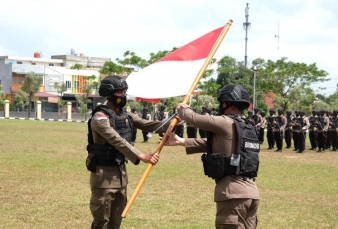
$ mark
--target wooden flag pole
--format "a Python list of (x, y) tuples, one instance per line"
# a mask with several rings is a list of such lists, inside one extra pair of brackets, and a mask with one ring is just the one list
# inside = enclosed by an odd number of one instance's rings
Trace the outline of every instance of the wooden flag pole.
[[(188, 93), (185, 97), (182, 103), (187, 103), (193, 93), (211, 61), (213, 57), (220, 45), (228, 31), (233, 21), (229, 19), (229, 22), (228, 22), (219, 36), (216, 42), (205, 61), (203, 65), (190, 88)], [(135, 200), (138, 194), (150, 172), (153, 166), (153, 165), (149, 163), (145, 171), (139, 181), (135, 189), (127, 203), (127, 204), (121, 216), (125, 218), (127, 214)], [(169, 136), (169, 134), (177, 124), (177, 120), (175, 117), (171, 122), (162, 139), (162, 140), (158, 146), (155, 151), (159, 155), (163, 147)]]

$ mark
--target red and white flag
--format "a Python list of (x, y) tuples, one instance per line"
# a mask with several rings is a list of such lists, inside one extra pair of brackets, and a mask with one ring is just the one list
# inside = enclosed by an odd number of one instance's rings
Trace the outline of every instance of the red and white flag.
[(151, 101), (155, 102), (162, 98), (167, 98), (177, 96), (186, 95), (199, 72), (210, 53), (213, 47), (224, 28), (224, 26), (210, 32), (199, 38), (176, 50), (152, 64), (144, 68), (137, 72), (133, 72), (128, 76), (127, 81), (129, 87), (127, 92), (129, 99), (136, 99), (137, 102), (142, 99), (149, 102)]

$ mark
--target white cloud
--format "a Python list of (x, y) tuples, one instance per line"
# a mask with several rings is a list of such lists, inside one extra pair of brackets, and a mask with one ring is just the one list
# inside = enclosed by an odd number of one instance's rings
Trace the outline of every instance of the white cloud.
[[(145, 0), (141, 1), (133, 0), (98, 0), (94, 1), (88, 0), (78, 1), (60, 0), (56, 2), (52, 0), (27, 0), (23, 1), (6, 1), (2, 2), (0, 14), (0, 54), (30, 55), (35, 51), (42, 51), (46, 56), (69, 53), (71, 48), (89, 55), (115, 58), (121, 57), (124, 51), (130, 50), (141, 56), (146, 58), (150, 52), (155, 52), (183, 45), (202, 35), (227, 23), (232, 18), (234, 22), (215, 56), (229, 55), (244, 61), (245, 41), (245, 33), (243, 26), (246, 3), (249, 2), (249, 20), (252, 24), (248, 34), (248, 60), (260, 57), (274, 60), (283, 56), (288, 57), (290, 61), (304, 62), (309, 64), (317, 62), (319, 68), (328, 71), (332, 78), (337, 77), (338, 66), (336, 65), (333, 50), (338, 50), (338, 18), (336, 13), (338, 9), (338, 3), (334, 0), (278, 0), (246, 1), (242, 0), (232, 1), (206, 0), (183, 1), (179, 0)], [(279, 44), (275, 36), (278, 32), (278, 23), (280, 27), (280, 37)]]

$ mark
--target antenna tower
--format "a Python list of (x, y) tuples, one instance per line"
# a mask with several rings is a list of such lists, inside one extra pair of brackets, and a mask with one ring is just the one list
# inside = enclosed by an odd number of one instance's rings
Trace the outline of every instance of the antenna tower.
[(243, 23), (243, 27), (246, 33), (245, 42), (245, 67), (247, 67), (247, 42), (248, 38), (247, 36), (249, 28), (250, 30), (251, 24), (248, 20), (249, 20), (249, 6), (248, 8), (249, 3), (246, 3), (247, 7), (246, 5), (245, 12), (246, 22)]

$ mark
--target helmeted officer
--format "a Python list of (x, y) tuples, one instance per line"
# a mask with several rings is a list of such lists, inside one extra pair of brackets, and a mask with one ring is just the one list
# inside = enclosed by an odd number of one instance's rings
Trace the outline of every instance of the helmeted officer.
[[(256, 228), (257, 222), (257, 211), (259, 203), (259, 193), (255, 183), (251, 176), (247, 177), (236, 174), (232, 169), (237, 169), (237, 165), (241, 164), (241, 160), (236, 155), (238, 148), (246, 147), (253, 152), (247, 164), (255, 167), (251, 160), (257, 156), (259, 151), (259, 142), (253, 127), (245, 123), (241, 118), (242, 111), (249, 107), (250, 102), (249, 95), (246, 89), (240, 85), (236, 84), (232, 84), (224, 87), (219, 90), (218, 96), (220, 116), (212, 116), (208, 117), (204, 115), (194, 113), (190, 107), (186, 104), (178, 104), (177, 108), (179, 112), (179, 116), (187, 122), (193, 124), (199, 128), (205, 129), (208, 133), (207, 139), (193, 139), (189, 138), (185, 139), (181, 138), (174, 134), (170, 134), (170, 137), (166, 145), (178, 145), (185, 146), (186, 152), (188, 154), (204, 152), (209, 152), (203, 155), (210, 159), (208, 164), (208, 158), (206, 161), (208, 168), (204, 167), (206, 175), (214, 178), (216, 182), (216, 186), (214, 190), (214, 199), (217, 209), (215, 223), (216, 228)], [(251, 143), (247, 142), (244, 144), (237, 139), (238, 135), (246, 135), (242, 130), (243, 125), (253, 138)], [(218, 159), (224, 161), (224, 163), (219, 163)], [(238, 138), (244, 140), (245, 136)], [(213, 167), (218, 165), (217, 169)]]
[(260, 121), (256, 124), (255, 129), (256, 127), (256, 132), (258, 133), (258, 137), (261, 145), (264, 141), (264, 132), (266, 124), (266, 113), (265, 111), (261, 111), (260, 114), (261, 119), (257, 119)]
[[(189, 123), (186, 123), (187, 134), (188, 138), (197, 138), (197, 130), (196, 126), (193, 125)], [(196, 108), (192, 108), (193, 111), (196, 112)]]
[(273, 129), (274, 124), (273, 124), (275, 120), (275, 112), (276, 112), (274, 108), (270, 108), (269, 111), (270, 116), (267, 117), (267, 136), (268, 146), (268, 150), (270, 150), (274, 148), (275, 142), (274, 136)]
[[(206, 133), (203, 129), (199, 128), (198, 130), (199, 132), (200, 138), (206, 138)], [(207, 115), (208, 114), (207, 111), (207, 107), (206, 106), (202, 106), (202, 110), (201, 115)]]
[(308, 117), (306, 117), (306, 112), (303, 110), (301, 110), (299, 111), (300, 115), (300, 119), (299, 123), (300, 125), (300, 129), (298, 132), (297, 143), (298, 141), (298, 153), (304, 153), (305, 151), (305, 147), (306, 133), (310, 125)]
[(291, 148), (293, 135), (292, 128), (291, 124), (293, 119), (292, 114), (292, 110), (288, 110), (286, 113), (287, 125), (286, 123), (285, 132), (284, 130), (285, 137), (286, 149), (290, 149)]
[[(149, 121), (151, 120), (151, 116), (148, 111), (148, 107), (146, 106), (144, 106), (142, 113), (142, 119), (149, 120)], [(143, 143), (147, 143), (149, 138), (148, 137), (148, 133), (150, 132), (143, 130), (142, 131), (143, 139)]]
[(278, 116), (276, 116), (274, 121), (273, 124), (273, 130), (274, 138), (277, 148), (275, 151), (276, 152), (282, 152), (283, 142), (283, 135), (287, 122), (287, 120), (285, 116), (284, 115), (284, 111), (281, 107), (277, 110)]
[(317, 146), (317, 130), (315, 122), (316, 122), (317, 116), (317, 112), (316, 110), (312, 110), (312, 115), (309, 119), (310, 126), (309, 129), (309, 137), (311, 146), (310, 150), (316, 150)]
[[(126, 158), (135, 165), (139, 164), (140, 160), (146, 163), (156, 164), (160, 156), (154, 153), (144, 154), (130, 144), (132, 140), (132, 128), (135, 127), (149, 132), (153, 131), (161, 125), (162, 122), (150, 121), (139, 118), (136, 114), (124, 112), (123, 109), (126, 103), (126, 92), (128, 88), (127, 82), (121, 77), (117, 76), (108, 76), (103, 79), (99, 88), (99, 94), (107, 99), (107, 105), (102, 105), (98, 106), (93, 110), (91, 119), (88, 122), (88, 147), (87, 145), (88, 156), (86, 162), (87, 169), (91, 171), (90, 176), (91, 195), (90, 204), (90, 209), (93, 217), (92, 228), (96, 229), (109, 228), (116, 229), (120, 228), (122, 218), (121, 215), (126, 203), (127, 198), (127, 183)], [(168, 125), (166, 125), (158, 131), (165, 132)]]
[(317, 152), (321, 153), (325, 153), (326, 146), (327, 132), (329, 125), (329, 118), (324, 114), (326, 113), (324, 109), (322, 109), (318, 112), (318, 116), (316, 122), (315, 122), (318, 134), (317, 137), (318, 150)]

